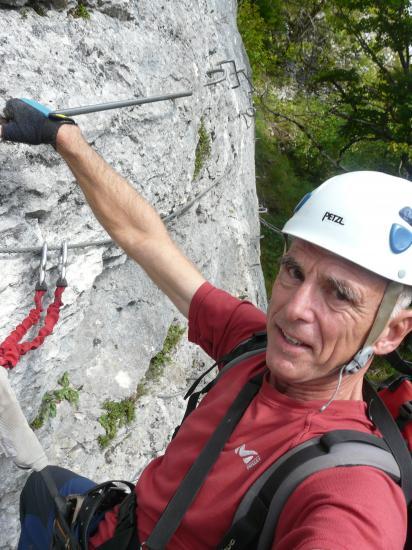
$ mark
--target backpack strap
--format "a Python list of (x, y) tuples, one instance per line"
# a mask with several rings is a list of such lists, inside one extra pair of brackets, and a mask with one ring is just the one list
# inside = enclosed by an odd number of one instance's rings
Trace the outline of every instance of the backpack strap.
[(229, 408), (225, 415), (189, 470), (174, 495), (169, 502), (146, 542), (142, 543), (143, 547), (153, 550), (160, 550), (164, 549), (178, 527), (182, 519), (198, 492), (212, 467), (218, 458), (221, 451), (241, 418), (260, 388), (262, 383), (265, 371), (250, 379), (241, 390)]
[[(242, 342), (229, 353), (217, 361), (196, 379), (185, 394), (184, 399), (188, 399), (187, 407), (180, 425), (175, 428), (172, 439), (175, 437), (182, 424), (185, 420), (197, 407), (200, 396), (207, 393), (213, 387), (223, 374), (242, 361), (265, 351), (267, 343), (267, 336), (266, 332), (257, 332), (250, 338)], [(223, 366), (215, 378), (200, 390), (195, 393), (195, 390), (204, 377), (212, 371), (218, 364)]]
[(217, 550), (237, 550), (255, 548), (259, 550), (269, 550), (273, 543), (274, 535), (280, 515), (289, 497), (299, 484), (312, 474), (327, 468), (338, 466), (369, 465), (383, 470), (395, 480), (399, 481), (400, 474), (398, 466), (385, 442), (381, 439), (370, 434), (349, 430), (337, 430), (307, 441), (292, 449), (277, 460), (251, 487), (242, 500), (237, 510), (231, 527), (218, 546)]
[(395, 370), (405, 375), (412, 375), (412, 362), (407, 360), (403, 359), (397, 349), (384, 356), (384, 357), (391, 365)]
[(394, 457), (400, 469), (400, 484), (405, 496), (408, 507), (412, 502), (412, 460), (410, 452), (399, 428), (396, 422), (390, 413), (382, 400), (369, 382), (365, 378), (364, 383), (364, 395), (368, 405), (369, 415), (374, 424), (378, 427), (383, 437)]

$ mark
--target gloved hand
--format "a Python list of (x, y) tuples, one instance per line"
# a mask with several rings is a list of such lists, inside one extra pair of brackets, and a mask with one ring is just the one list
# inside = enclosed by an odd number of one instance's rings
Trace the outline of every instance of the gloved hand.
[(57, 133), (62, 124), (75, 124), (74, 120), (63, 115), (54, 115), (49, 118), (50, 109), (32, 100), (26, 99), (18, 99), (14, 98), (7, 101), (4, 114), (6, 120), (2, 125), (2, 138), (7, 141), (27, 143), (35, 145), (43, 143), (55, 146)]
[(48, 464), (48, 460), (41, 445), (36, 436), (30, 427), (22, 411), (15, 395), (10, 385), (6, 369), (0, 366), (0, 448), (3, 447), (6, 455), (11, 458), (18, 467), (23, 468), (31, 468), (37, 471), (41, 470)]

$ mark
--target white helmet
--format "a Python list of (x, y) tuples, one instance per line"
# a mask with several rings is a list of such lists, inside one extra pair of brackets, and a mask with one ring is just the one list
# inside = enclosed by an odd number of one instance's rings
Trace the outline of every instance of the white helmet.
[(348, 172), (331, 178), (303, 198), (298, 204), (292, 217), (284, 226), (282, 233), (300, 238), (325, 249), (389, 280), (386, 290), (372, 326), (361, 348), (350, 362), (341, 367), (338, 385), (333, 396), (320, 410), (325, 409), (335, 397), (338, 391), (343, 373), (355, 373), (366, 365), (373, 355), (373, 344), (382, 332), (405, 285), (412, 285), (412, 182), (379, 172), (368, 171)]
[(412, 285), (412, 182), (383, 173), (370, 171), (358, 171), (332, 177), (302, 199), (296, 208), (293, 217), (284, 225), (283, 232), (317, 245), (392, 281), (407, 285)]

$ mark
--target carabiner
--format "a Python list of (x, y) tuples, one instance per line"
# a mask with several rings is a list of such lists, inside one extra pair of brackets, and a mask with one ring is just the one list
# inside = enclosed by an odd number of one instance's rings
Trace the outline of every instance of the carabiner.
[(39, 269), (39, 277), (38, 282), (36, 285), (36, 290), (42, 290), (47, 291), (47, 285), (45, 281), (46, 271), (47, 260), (48, 248), (46, 240), (43, 244), (42, 248), (41, 257), (41, 261)]
[(59, 277), (57, 282), (57, 286), (62, 286), (67, 287), (66, 274), (67, 259), (68, 253), (68, 248), (67, 241), (63, 241), (60, 251), (58, 270)]

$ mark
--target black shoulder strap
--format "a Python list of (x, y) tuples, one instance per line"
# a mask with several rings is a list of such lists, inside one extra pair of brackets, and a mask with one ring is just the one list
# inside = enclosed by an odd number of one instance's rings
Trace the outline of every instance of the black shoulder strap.
[(403, 374), (408, 375), (412, 375), (412, 362), (406, 360), (402, 358), (398, 350), (394, 350), (394, 351), (384, 356), (384, 357), (391, 365), (394, 369)]
[(384, 471), (395, 480), (399, 481), (399, 469), (390, 451), (382, 439), (369, 434), (347, 430), (338, 430), (310, 440), (292, 449), (277, 460), (252, 486), (243, 498), (234, 518), (231, 529), (227, 533), (217, 548), (223, 550), (229, 547), (233, 550), (249, 550), (253, 548), (260, 550), (271, 549), (278, 520), (288, 498), (301, 482), (312, 474), (324, 469), (338, 466), (371, 465)]
[(184, 515), (194, 499), (224, 446), (247, 408), (261, 387), (264, 373), (260, 373), (249, 381), (241, 390), (230, 407), (213, 434), (204, 447), (186, 475), (158, 521), (147, 541), (141, 545), (152, 550), (163, 550), (178, 527)]
[[(267, 340), (267, 336), (266, 332), (257, 332), (252, 335), (252, 337), (242, 342), (226, 355), (219, 359), (196, 379), (185, 394), (184, 399), (188, 399), (188, 403), (181, 424), (175, 428), (172, 438), (175, 437), (182, 424), (189, 415), (196, 409), (200, 396), (208, 392), (213, 387), (223, 374), (242, 361), (248, 358), (263, 352), (266, 348)], [(196, 392), (195, 390), (206, 375), (210, 373), (217, 365), (223, 366), (217, 376), (210, 382), (200, 390)]]

